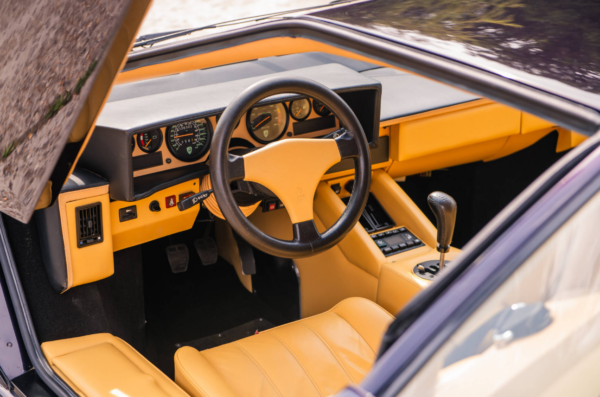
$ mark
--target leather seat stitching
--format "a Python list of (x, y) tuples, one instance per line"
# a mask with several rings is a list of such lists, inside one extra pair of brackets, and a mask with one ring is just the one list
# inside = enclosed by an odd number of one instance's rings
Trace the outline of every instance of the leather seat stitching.
[(320, 396), (324, 395), (306, 368), (302, 363), (300, 360), (286, 344), (278, 337), (273, 333), (269, 334), (272, 336), (280, 342), (290, 353), (295, 358), (298, 363), (302, 368), (309, 379), (317, 391)]
[[(176, 353), (175, 357), (178, 363), (181, 370), (184, 374), (185, 376), (200, 392), (203, 396), (210, 397), (208, 393), (206, 393), (204, 389), (198, 384), (187, 370), (181, 361), (180, 357)], [(204, 357), (201, 352), (197, 351), (198, 353)]]
[(372, 348), (366, 340), (355, 327), (352, 326), (352, 324), (340, 315), (338, 313), (332, 312), (332, 314), (334, 314), (337, 316), (350, 326), (365, 343), (374, 354), (376, 354), (375, 350)]
[(329, 350), (334, 357), (338, 362), (340, 366), (347, 375), (352, 382), (356, 384), (358, 383), (353, 377), (340, 359), (335, 353), (331, 347), (323, 338), (320, 334), (304, 321), (301, 321), (302, 325), (303, 324), (313, 332), (322, 342)]
[(280, 392), (276, 386), (273, 381), (268, 375), (267, 373), (252, 355), (236, 342), (231, 343), (239, 348), (242, 352), (246, 354), (250, 359), (258, 368), (265, 377), (269, 382), (279, 396), (283, 397), (282, 393)]

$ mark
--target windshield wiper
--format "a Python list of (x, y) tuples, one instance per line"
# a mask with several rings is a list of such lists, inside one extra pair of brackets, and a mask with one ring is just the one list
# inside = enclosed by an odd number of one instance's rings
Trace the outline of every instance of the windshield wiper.
[(144, 35), (137, 38), (133, 46), (135, 48), (150, 46), (160, 42), (188, 35), (202, 30), (239, 24), (259, 21), (292, 13), (317, 9), (348, 3), (360, 1), (362, 0), (336, 0), (324, 5), (301, 8), (297, 9), (266, 14), (236, 19), (215, 24), (194, 28), (171, 31)]

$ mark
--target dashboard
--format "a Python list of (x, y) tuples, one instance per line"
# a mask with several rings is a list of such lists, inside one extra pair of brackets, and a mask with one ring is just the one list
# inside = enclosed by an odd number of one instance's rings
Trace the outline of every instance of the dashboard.
[[(300, 76), (319, 82), (336, 92), (350, 107), (360, 122), (371, 150), (372, 164), (386, 163), (390, 157), (390, 138), (387, 133), (380, 136), (380, 122), (388, 123), (396, 119), (475, 100), (474, 96), (424, 78), (373, 64), (323, 53), (302, 53), (256, 60), (206, 69), (185, 72), (148, 80), (115, 86), (96, 123), (96, 127), (79, 161), (78, 165), (107, 179), (110, 185), (109, 192), (111, 200), (131, 202), (146, 198), (164, 189), (207, 175), (210, 170), (210, 144), (220, 116), (235, 97), (249, 86), (267, 77), (282, 76)], [(260, 100), (247, 114), (242, 115), (233, 133), (230, 148), (254, 149), (277, 141), (293, 138), (319, 138), (339, 128), (339, 122), (325, 107), (312, 99), (293, 94), (284, 94)], [(334, 166), (325, 174), (348, 170), (353, 167), (352, 159), (347, 159)]]
[[(121, 201), (134, 201), (148, 197), (157, 192), (184, 182), (202, 177), (210, 172), (210, 144), (219, 119), (229, 104), (246, 88), (264, 79), (265, 75), (198, 86), (176, 87), (170, 81), (154, 86), (145, 93), (138, 83), (127, 84), (126, 97), (106, 104), (96, 123), (96, 128), (79, 162), (80, 166), (108, 179), (110, 199)], [(317, 139), (339, 128), (339, 121), (323, 103), (297, 94), (291, 93), (276, 95), (259, 101), (245, 114), (241, 116), (230, 141), (230, 149), (254, 149), (281, 140), (295, 138)], [(326, 64), (269, 74), (269, 77), (299, 76), (313, 80), (335, 91), (349, 106), (360, 122), (367, 139), (373, 149), (378, 148), (381, 95), (381, 83), (339, 64)], [(355, 165), (350, 158), (338, 164), (349, 170)], [(381, 151), (387, 162), (388, 152), (386, 144)], [(193, 84), (193, 79), (186, 82)]]
[[(311, 98), (299, 98), (291, 101), (280, 102), (253, 107), (243, 115), (234, 129), (231, 148), (255, 148), (284, 139), (296, 137), (309, 138), (324, 136), (339, 129), (339, 121), (324, 104)], [(154, 128), (132, 136), (131, 143), (133, 178), (196, 164), (207, 162), (213, 134), (221, 116), (217, 115)]]

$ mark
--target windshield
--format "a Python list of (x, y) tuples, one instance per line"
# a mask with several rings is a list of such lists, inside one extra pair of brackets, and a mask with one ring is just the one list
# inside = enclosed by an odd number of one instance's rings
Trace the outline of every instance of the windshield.
[(155, 0), (152, 5), (140, 29), (138, 36), (200, 27), (222, 22), (262, 15), (330, 4), (333, 0), (205, 0), (201, 1), (193, 0)]

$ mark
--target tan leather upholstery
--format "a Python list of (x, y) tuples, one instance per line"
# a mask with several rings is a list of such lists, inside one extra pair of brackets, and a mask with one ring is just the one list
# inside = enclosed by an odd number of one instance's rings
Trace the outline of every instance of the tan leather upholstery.
[(383, 334), (394, 317), (373, 302), (363, 298), (348, 298), (327, 312), (263, 332), (235, 342), (200, 352), (190, 347), (179, 348), (175, 356), (175, 381), (193, 397), (213, 397), (328, 396), (334, 394), (348, 384), (360, 382), (373, 365)]
[(64, 380), (69, 384), (78, 395), (88, 397), (189, 397), (184, 391), (128, 344), (110, 334), (96, 334), (87, 336), (43, 343), (42, 349), (53, 370)]

